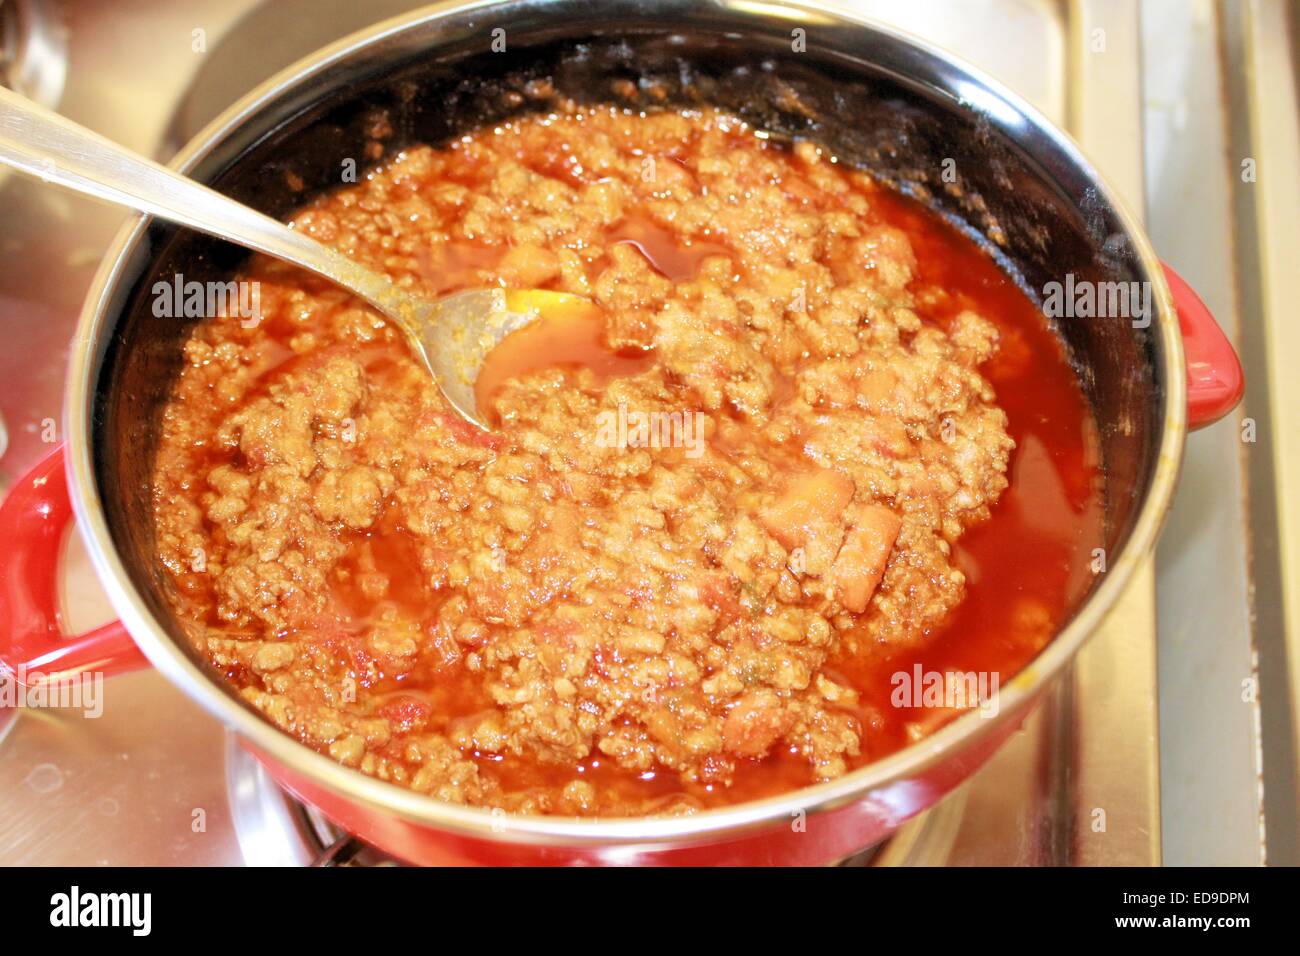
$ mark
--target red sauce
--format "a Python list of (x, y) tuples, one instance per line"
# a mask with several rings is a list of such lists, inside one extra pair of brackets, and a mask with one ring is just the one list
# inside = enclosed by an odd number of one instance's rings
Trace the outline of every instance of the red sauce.
[[(967, 577), (966, 598), (920, 650), (892, 651), (848, 640), (845, 652), (829, 660), (826, 670), (842, 676), (861, 693), (861, 722), (871, 725), (858, 766), (907, 745), (909, 722), (919, 722), (930, 729), (955, 713), (893, 706), (891, 676), (899, 672), (984, 672), (1004, 684), (1039, 652), (1092, 585), (1091, 552), (1102, 544), (1102, 486), (1096, 425), (1060, 342), (1037, 307), (978, 245), (913, 200), (883, 188), (868, 189), (875, 217), (906, 232), (918, 260), (912, 291), (928, 289), (918, 310), (924, 320), (944, 325), (965, 309), (974, 311), (996, 324), (1002, 340), (997, 355), (980, 369), (994, 387), (1017, 446), (1009, 465), (1009, 484), (987, 522), (968, 530), (954, 547), (957, 565)], [(586, 364), (604, 376), (640, 370), (603, 346), (602, 319), (594, 314), (541, 323), (508, 339), (489, 361), (487, 383), (480, 379), (480, 403), (511, 375), (547, 367)], [(734, 783), (719, 793), (704, 787), (694, 795), (706, 805), (722, 805), (808, 784), (808, 765), (794, 754), (777, 752), (760, 761), (741, 761)], [(669, 797), (681, 792), (681, 782), (673, 772), (634, 776), (597, 758), (580, 765), (578, 773), (608, 792)], [(698, 246), (666, 248), (667, 233), (657, 237), (650, 255), (661, 270), (688, 279), (708, 252)], [(511, 763), (493, 770), (511, 788), (555, 784), (554, 770)]]
[[(934, 729), (935, 710), (893, 706), (891, 676), (899, 672), (994, 672), (1002, 685), (1034, 657), (1090, 587), (1092, 550), (1101, 544), (1103, 514), (1096, 426), (1061, 343), (1035, 305), (977, 244), (914, 201), (882, 188), (869, 190), (874, 214), (907, 234), (918, 260), (913, 290), (932, 287), (918, 311), (925, 320), (943, 324), (968, 309), (994, 322), (1002, 336), (999, 351), (981, 370), (994, 387), (1017, 446), (1008, 469), (1010, 482), (987, 522), (971, 529), (955, 544), (956, 563), (968, 578), (965, 599), (922, 649), (896, 652), (845, 642), (855, 653), (833, 657), (826, 669), (844, 676), (862, 695), (861, 721), (872, 726), (859, 766), (908, 744), (907, 724), (916, 721)], [(603, 345), (599, 317), (539, 324), (494, 363), (486, 387), (480, 379), (480, 402), (512, 374), (552, 366), (587, 364), (606, 376), (628, 367)], [(715, 795), (706, 787), (695, 795), (706, 805), (730, 803), (808, 784), (808, 765), (795, 755), (777, 752), (760, 761), (742, 761), (731, 787)], [(666, 799), (682, 790), (676, 774), (651, 772), (635, 777), (596, 758), (579, 766), (579, 774), (607, 791), (635, 796), (657, 791)], [(689, 279), (702, 259), (718, 249), (665, 247), (666, 232), (646, 255), (669, 277)], [(554, 784), (553, 770), (513, 765), (494, 769), (511, 788)]]
[(711, 241), (695, 241), (688, 244), (679, 243), (670, 231), (645, 218), (631, 217), (619, 224), (611, 233), (611, 239), (616, 243), (627, 243), (636, 248), (656, 271), (674, 282), (686, 281), (692, 278), (705, 258), (716, 255), (731, 255), (731, 250), (725, 246)]
[[(974, 241), (968, 238), (916, 202), (882, 188), (872, 191), (873, 210), (886, 222), (908, 233), (919, 266), (913, 289), (928, 285), (944, 291), (932, 305), (918, 309), (924, 319), (943, 324), (965, 309), (974, 310), (997, 326), (1001, 337), (999, 352), (980, 370), (993, 386), (1016, 445), (1009, 467), (1010, 484), (992, 510), (991, 520), (968, 530), (955, 545), (956, 564), (967, 576), (966, 597), (922, 650), (834, 660), (831, 665), (847, 675), (882, 718), (870, 759), (907, 744), (906, 723), (933, 717), (933, 713), (891, 706), (890, 675), (920, 665), (924, 671), (992, 671), (1003, 685), (1040, 651), (1092, 585), (1092, 551), (1102, 545), (1103, 512), (1099, 441), (1095, 421), (1061, 343), (1038, 308)], [(1033, 623), (1046, 618), (1046, 628)]]

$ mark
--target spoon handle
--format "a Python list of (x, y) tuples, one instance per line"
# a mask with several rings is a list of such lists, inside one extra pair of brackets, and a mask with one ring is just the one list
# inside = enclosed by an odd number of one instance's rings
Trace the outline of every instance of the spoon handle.
[(0, 162), (22, 172), (114, 204), (125, 206), (229, 241), (303, 267), (353, 291), (387, 313), (404, 295), (386, 278), (352, 262), (343, 255), (265, 215), (224, 196), (0, 86)]

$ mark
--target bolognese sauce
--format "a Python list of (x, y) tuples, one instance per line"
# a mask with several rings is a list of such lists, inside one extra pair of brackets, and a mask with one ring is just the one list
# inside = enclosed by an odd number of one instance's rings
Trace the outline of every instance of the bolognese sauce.
[(1031, 301), (968, 237), (811, 142), (783, 143), (720, 111), (643, 112), (573, 107), (480, 130), (440, 147), (409, 147), (364, 178), (301, 209), (293, 226), (409, 287), (436, 294), (477, 287), (564, 290), (591, 302), (509, 338), (490, 358), (477, 392), (492, 432), (461, 421), (382, 315), (326, 283), (275, 261), (255, 258), (241, 278), (260, 283), (262, 321), (212, 317), (194, 327), (164, 417), (152, 488), (159, 556), (173, 581), (172, 600), (195, 645), (269, 721), (342, 764), (440, 799), (516, 812), (609, 816), (692, 812), (828, 780), (904, 746), (958, 712), (894, 696), (898, 674), (973, 671), (1008, 679), (1046, 644), (1089, 584), (1088, 560), (1102, 533), (1096, 428), (1061, 345)]

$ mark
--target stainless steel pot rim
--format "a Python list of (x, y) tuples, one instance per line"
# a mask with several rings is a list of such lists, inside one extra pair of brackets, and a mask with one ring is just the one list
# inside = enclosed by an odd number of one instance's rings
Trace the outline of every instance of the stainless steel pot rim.
[[(104, 514), (92, 464), (92, 416), (100, 353), (112, 327), (111, 298), (149, 222), (139, 216), (120, 229), (95, 277), (80, 316), (66, 394), (67, 476), (78, 525), (99, 578), (121, 620), (155, 667), (259, 751), (295, 773), (367, 808), (438, 829), (492, 841), (550, 845), (669, 844), (703, 842), (788, 823), (797, 816), (838, 808), (873, 793), (875, 813), (887, 812), (893, 801), (888, 785), (902, 783), (991, 732), (997, 722), (971, 710), (911, 746), (833, 780), (766, 799), (680, 817), (597, 819), (508, 814), (443, 802), (349, 769), (288, 736), (226, 692), (170, 639), (136, 590), (117, 553)], [(826, 23), (907, 44), (964, 72), (987, 105), (1000, 105), (1064, 153), (1095, 184), (1098, 194), (1115, 210), (1153, 287), (1157, 304), (1157, 372), (1165, 387), (1163, 426), (1151, 488), (1124, 546), (1110, 560), (1104, 579), (1047, 647), (1000, 690), (999, 713), (1014, 715), (1066, 665), (1107, 614), (1155, 543), (1176, 483), (1186, 431), (1185, 365), (1177, 317), (1158, 259), (1140, 225), (1070, 139), (1021, 98), (973, 66), (919, 38), (866, 18), (786, 2), (768, 3), (751, 0), (711, 0), (702, 7), (745, 19), (771, 17)], [(326, 47), (269, 79), (218, 116), (173, 159), (171, 166), (185, 172), (265, 104), (359, 50), (428, 22), (500, 5), (495, 0), (438, 3), (377, 24)], [(905, 803), (901, 803), (897, 823), (906, 818)]]

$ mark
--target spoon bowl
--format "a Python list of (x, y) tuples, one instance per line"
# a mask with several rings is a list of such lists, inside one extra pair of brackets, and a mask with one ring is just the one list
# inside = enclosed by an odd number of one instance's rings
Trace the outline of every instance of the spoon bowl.
[(512, 290), (494, 288), (461, 291), (433, 300), (413, 299), (414, 314), (397, 322), (423, 363), (429, 367), (446, 399), (462, 417), (484, 429), (491, 429), (476, 397), (476, 385), (490, 353), (510, 335), (540, 320), (563, 317), (578, 311), (596, 310), (595, 304), (585, 296), (547, 290)]

